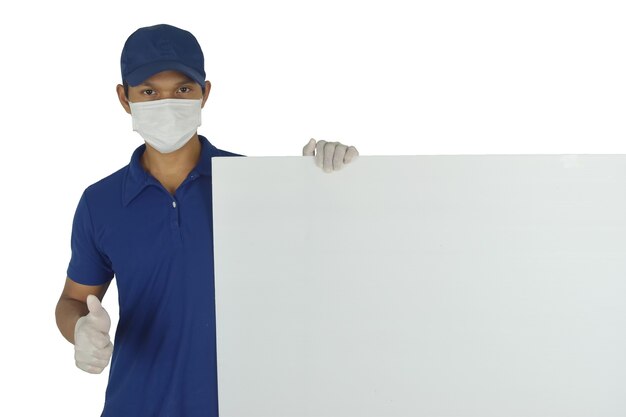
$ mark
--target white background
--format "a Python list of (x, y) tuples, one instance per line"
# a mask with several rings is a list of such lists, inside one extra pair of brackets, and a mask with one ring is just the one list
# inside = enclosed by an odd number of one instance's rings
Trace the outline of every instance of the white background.
[[(73, 349), (56, 328), (54, 312), (69, 262), (71, 221), (83, 188), (127, 164), (133, 150), (143, 142), (117, 100), (115, 85), (121, 82), (119, 60), (124, 41), (136, 28), (165, 22), (192, 31), (204, 49), (207, 78), (213, 85), (199, 131), (219, 148), (251, 156), (298, 155), (310, 137), (355, 145), (362, 155), (543, 153), (626, 153), (626, 45), (626, 8), (621, 1), (368, 1), (152, 1), (97, 2), (59, 1), (4, 2), (0, 7), (2, 110), (1, 139), (2, 230), (0, 234), (4, 274), (0, 312), (5, 363), (0, 377), (7, 390), (0, 405), (0, 415), (32, 415), (41, 411), (69, 416), (97, 416), (101, 411), (109, 368), (101, 375), (86, 374), (74, 366)], [(117, 294), (112, 285), (103, 303), (116, 321)]]

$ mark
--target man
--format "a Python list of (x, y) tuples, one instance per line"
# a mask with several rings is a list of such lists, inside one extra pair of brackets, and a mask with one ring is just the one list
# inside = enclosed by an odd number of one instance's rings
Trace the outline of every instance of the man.
[[(203, 53), (195, 37), (187, 31), (168, 25), (139, 28), (126, 40), (121, 57), (122, 85), (116, 85), (121, 106), (132, 116), (133, 127), (146, 141), (133, 152), (129, 164), (85, 189), (79, 201), (73, 221), (71, 243), (72, 252), (64, 288), (56, 308), (57, 325), (65, 338), (74, 344), (76, 366), (89, 373), (100, 373), (112, 361), (102, 416), (171, 416), (218, 416), (213, 266), (211, 157), (244, 156), (216, 148), (203, 136), (197, 134), (201, 110), (209, 95), (211, 84), (205, 78)], [(311, 139), (303, 149), (303, 156), (314, 156), (317, 164), (328, 173), (359, 155), (354, 147)], [(100, 303), (114, 275), (118, 286), (120, 314), (114, 345), (110, 339), (110, 317)]]

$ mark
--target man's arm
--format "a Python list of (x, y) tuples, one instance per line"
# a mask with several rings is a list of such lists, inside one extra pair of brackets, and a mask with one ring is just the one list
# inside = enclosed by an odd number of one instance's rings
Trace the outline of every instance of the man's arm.
[(109, 281), (104, 284), (95, 286), (78, 284), (67, 277), (64, 288), (57, 304), (55, 312), (56, 320), (57, 325), (62, 334), (70, 343), (74, 344), (74, 334), (76, 323), (80, 317), (86, 316), (89, 312), (86, 301), (88, 295), (93, 293), (101, 302), (109, 286), (111, 281)]

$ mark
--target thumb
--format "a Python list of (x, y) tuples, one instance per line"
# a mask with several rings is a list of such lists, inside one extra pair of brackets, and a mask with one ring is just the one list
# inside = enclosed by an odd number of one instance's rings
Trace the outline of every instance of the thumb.
[(108, 314), (101, 304), (99, 299), (95, 295), (89, 294), (86, 301), (89, 313), (93, 318), (96, 326), (99, 330), (108, 333), (110, 329), (110, 318)]
[(307, 145), (303, 148), (303, 156), (314, 156), (314, 152), (316, 147), (316, 140), (312, 138), (311, 138)]

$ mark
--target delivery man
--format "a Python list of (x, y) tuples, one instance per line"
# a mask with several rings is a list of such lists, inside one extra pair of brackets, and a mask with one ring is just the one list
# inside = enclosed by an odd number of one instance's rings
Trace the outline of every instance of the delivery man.
[[(244, 156), (217, 148), (196, 131), (201, 123), (201, 111), (209, 95), (211, 84), (205, 77), (203, 53), (195, 37), (189, 32), (170, 25), (161, 24), (137, 29), (126, 41), (121, 56), (122, 85), (116, 85), (119, 101), (126, 112), (131, 115), (133, 128), (146, 141), (132, 153), (129, 164), (85, 188), (79, 200), (72, 224), (71, 255), (64, 287), (56, 308), (56, 322), (63, 336), (74, 345), (76, 366), (89, 373), (101, 373), (111, 360), (111, 365), (102, 417), (146, 417), (150, 416), (203, 417), (218, 415), (213, 246), (211, 157)], [(303, 156), (313, 156), (318, 166), (328, 172), (339, 169), (358, 155), (357, 149), (337, 143), (311, 140), (303, 149)], [(119, 296), (119, 320), (113, 345), (110, 339), (110, 317), (100, 302), (115, 275)]]

